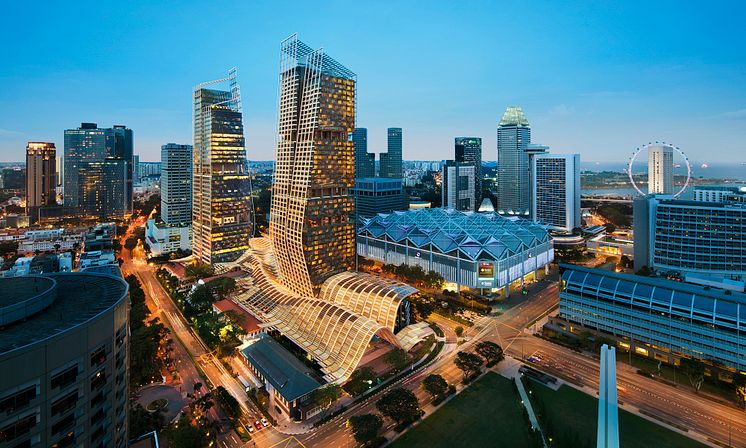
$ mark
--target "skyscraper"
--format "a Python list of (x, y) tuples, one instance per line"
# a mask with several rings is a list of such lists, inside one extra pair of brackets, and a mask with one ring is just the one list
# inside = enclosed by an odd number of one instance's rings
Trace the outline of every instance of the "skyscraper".
[(531, 131), (529, 123), (520, 107), (509, 106), (506, 110), (498, 126), (497, 133), (498, 181), (498, 212), (502, 214), (521, 215), (528, 215), (530, 210), (529, 165), (529, 158), (526, 150), (531, 138)]
[(375, 153), (367, 153), (367, 128), (355, 128), (352, 134), (352, 137), (355, 149), (355, 177), (359, 179), (375, 177)]
[(271, 207), (270, 235), (274, 246), (281, 282), (293, 292), (310, 297), (315, 296), (324, 280), (337, 273), (354, 268), (355, 259), (354, 198), (352, 191), (355, 181), (355, 150), (353, 142), (348, 137), (355, 127), (355, 109), (356, 75), (320, 50), (313, 50), (294, 35), (281, 42), (280, 86), (277, 155)]
[[(252, 234), (250, 185), (247, 167), (239, 89), (235, 69), (231, 69), (227, 78), (203, 83), (196, 86), (193, 92), (194, 108), (194, 132), (192, 209), (193, 253), (197, 259), (205, 263), (216, 263), (236, 260), (248, 247), (248, 241)], [(218, 90), (205, 88), (206, 86), (228, 81), (231, 90)]]
[(546, 153), (534, 155), (531, 159), (532, 183), (532, 219), (548, 225), (551, 229), (569, 232), (576, 228), (581, 226), (580, 205), (580, 154), (550, 154)]
[[(82, 123), (80, 128), (65, 130), (64, 136), (64, 202), (65, 206), (84, 207), (85, 212), (97, 216), (100, 210), (116, 210), (116, 215), (123, 204), (123, 215), (132, 211), (133, 149), (133, 131), (124, 126), (116, 125), (112, 128), (98, 128), (97, 123)], [(123, 203), (109, 204), (93, 204), (91, 200), (102, 200), (106, 197), (113, 198), (123, 197)], [(96, 180), (95, 176), (102, 176), (105, 165), (116, 182), (103, 182), (103, 179)], [(124, 164), (125, 174), (124, 184), (119, 182), (117, 162), (113, 159), (119, 160)], [(95, 195), (89, 190), (98, 184), (102, 190)], [(87, 180), (80, 177), (83, 171), (92, 178)], [(98, 164), (92, 167), (86, 167), (90, 163)], [(121, 188), (121, 192), (108, 190)], [(82, 191), (86, 182), (86, 193)]]
[(28, 142), (26, 150), (26, 204), (27, 210), (38, 207), (49, 205), (54, 205), (56, 202), (56, 149), (54, 143), (38, 142)]
[(127, 213), (126, 190), (126, 163), (123, 159), (115, 157), (107, 157), (100, 161), (91, 161), (82, 163), (78, 171), (78, 199), (77, 204), (86, 215), (98, 218), (102, 220), (115, 219), (121, 219)]
[(482, 139), (475, 137), (455, 137), (455, 161), (464, 164), (472, 164), (475, 168), (475, 184), (474, 188), (475, 198), (474, 203), (476, 208), (482, 201)]
[(659, 193), (662, 194), (673, 194), (674, 183), (673, 166), (673, 147), (664, 144), (648, 145), (648, 172), (649, 182), (648, 193), (653, 194)]
[(462, 211), (475, 211), (479, 204), (475, 202), (476, 166), (471, 163), (463, 163), (451, 160), (449, 160), (444, 163), (442, 170), (442, 200), (443, 208), (451, 208)]
[(169, 226), (187, 226), (191, 224), (192, 214), (192, 146), (169, 143), (161, 147), (161, 177), (160, 181), (161, 191), (161, 217), (164, 223)]
[(380, 177), (391, 178), (402, 178), (402, 157), (403, 149), (402, 128), (387, 128), (387, 153), (381, 153), (380, 158)]

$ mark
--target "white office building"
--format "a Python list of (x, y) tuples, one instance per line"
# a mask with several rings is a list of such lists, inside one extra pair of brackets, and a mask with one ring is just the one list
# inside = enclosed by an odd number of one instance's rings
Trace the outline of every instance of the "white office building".
[(532, 206), (531, 215), (534, 221), (548, 225), (553, 230), (569, 232), (573, 229), (581, 226), (581, 216), (580, 197), (581, 193), (580, 172), (580, 154), (557, 154), (543, 153), (531, 156)]
[(468, 163), (462, 163), (449, 160), (444, 163), (442, 174), (442, 202), (443, 208), (452, 208), (461, 211), (475, 211), (477, 206), (476, 199), (476, 169), (474, 164)]
[(673, 194), (674, 183), (673, 164), (673, 147), (664, 144), (648, 145), (648, 181), (649, 179), (648, 192), (651, 194)]

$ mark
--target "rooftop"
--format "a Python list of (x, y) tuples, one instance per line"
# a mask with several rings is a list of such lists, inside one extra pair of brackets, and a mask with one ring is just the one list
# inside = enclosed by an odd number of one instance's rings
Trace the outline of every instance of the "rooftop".
[[(77, 273), (55, 273), (44, 277), (56, 281), (56, 299), (39, 311), (23, 320), (11, 323), (0, 330), (0, 356), (17, 349), (29, 346), (68, 331), (95, 318), (124, 299), (128, 291), (128, 286), (122, 279), (103, 274)], [(0, 279), (0, 290), (4, 299), (13, 298), (6, 290), (6, 281), (27, 281), (30, 287), (37, 277), (21, 277), (12, 279)]]
[(236, 313), (239, 319), (239, 325), (249, 334), (253, 333), (261, 329), (260, 326), (261, 322), (233, 301), (229, 299), (224, 299), (213, 303), (213, 307), (221, 313), (228, 311), (232, 311)]
[(528, 121), (521, 107), (517, 106), (508, 106), (502, 118), (499, 123), (499, 126), (523, 126), (527, 127), (530, 126)]
[(239, 351), (256, 368), (280, 395), (290, 402), (308, 394), (322, 385), (315, 377), (315, 373), (269, 336), (263, 335)]
[(509, 257), (550, 240), (549, 234), (543, 227), (529, 220), (521, 219), (508, 219), (493, 212), (481, 213), (457, 211), (453, 209), (425, 208), (387, 214), (379, 214), (369, 219), (363, 219), (363, 225), (359, 228), (358, 235), (376, 238), (387, 238), (396, 242), (408, 240), (410, 244), (416, 247), (425, 247), (431, 245), (444, 254), (459, 249), (468, 259), (475, 260), (489, 258), (497, 260)]

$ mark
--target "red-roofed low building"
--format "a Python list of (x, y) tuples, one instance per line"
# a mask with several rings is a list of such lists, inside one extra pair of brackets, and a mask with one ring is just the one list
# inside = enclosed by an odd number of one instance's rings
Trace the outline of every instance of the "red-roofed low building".
[(222, 314), (227, 311), (233, 311), (239, 319), (238, 323), (246, 333), (242, 338), (247, 339), (254, 337), (264, 331), (260, 326), (261, 322), (235, 302), (229, 299), (224, 299), (213, 303), (213, 311), (218, 314)]

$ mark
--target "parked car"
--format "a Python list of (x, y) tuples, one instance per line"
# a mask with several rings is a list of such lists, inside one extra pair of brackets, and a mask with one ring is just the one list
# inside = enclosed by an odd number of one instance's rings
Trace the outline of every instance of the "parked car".
[(267, 418), (261, 418), (261, 424), (265, 427), (269, 426), (269, 422), (265, 419)]

